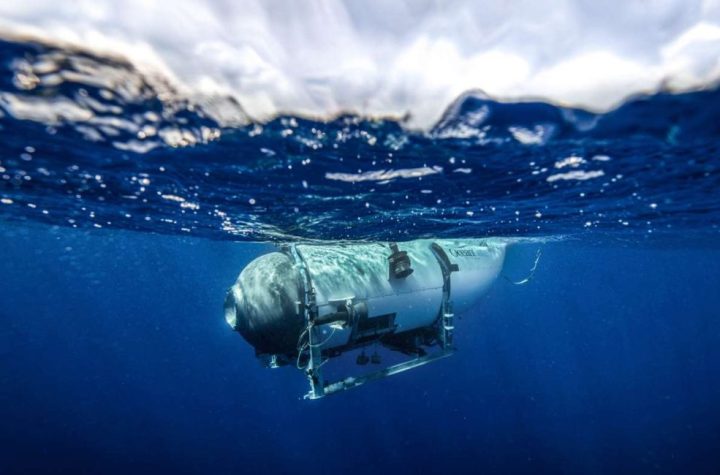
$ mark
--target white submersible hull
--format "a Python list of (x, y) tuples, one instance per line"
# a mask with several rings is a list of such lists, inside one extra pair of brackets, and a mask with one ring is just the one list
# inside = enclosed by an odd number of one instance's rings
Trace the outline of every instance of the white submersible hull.
[[(307, 374), (310, 384), (308, 397), (313, 399), (413, 368), (449, 355), (453, 350), (454, 315), (470, 309), (499, 275), (505, 255), (505, 242), (494, 239), (462, 239), (458, 240), (419, 240), (401, 243), (342, 244), (294, 244), (255, 259), (243, 270), (228, 293), (225, 304), (225, 318), (255, 349), (258, 356), (270, 367), (294, 363)], [(409, 360), (362, 376), (329, 383), (323, 379), (320, 367), (328, 360), (350, 350), (377, 343), (412, 356)], [(363, 352), (356, 362), (365, 364), (370, 360)], [(439, 348), (430, 354), (429, 348)]]

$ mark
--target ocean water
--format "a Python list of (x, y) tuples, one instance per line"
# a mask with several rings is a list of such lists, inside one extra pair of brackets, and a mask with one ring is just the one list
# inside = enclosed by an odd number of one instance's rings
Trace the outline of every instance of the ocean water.
[[(187, 95), (162, 78), (144, 74), (126, 60), (56, 45), (4, 39), (0, 51), (0, 473), (435, 473), (460, 472), (519, 473), (720, 473), (720, 160), (720, 88), (636, 96), (603, 114), (540, 101), (500, 102), (476, 90), (459, 97), (431, 129), (413, 131), (410, 118), (366, 118), (348, 114), (324, 121), (290, 115), (257, 122), (232, 98)], [(374, 241), (493, 236), (512, 239), (503, 275), (471, 314), (464, 314), (456, 326), (456, 356), (319, 402), (303, 400), (307, 380), (293, 368), (265, 369), (256, 361), (252, 348), (226, 325), (221, 311), (225, 292), (247, 262), (285, 242)], [(511, 284), (526, 277), (539, 250), (541, 255), (531, 279), (524, 285)]]

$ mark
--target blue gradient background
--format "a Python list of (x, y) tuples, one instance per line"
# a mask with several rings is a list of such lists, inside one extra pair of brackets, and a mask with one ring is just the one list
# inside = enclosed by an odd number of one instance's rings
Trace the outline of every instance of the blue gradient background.
[[(113, 231), (84, 232), (41, 226), (0, 226), (0, 451), (0, 473), (368, 473), (528, 472), (543, 473), (719, 473), (720, 461), (720, 324), (716, 299), (720, 283), (720, 250), (657, 242), (650, 247), (572, 241), (546, 244), (535, 279), (527, 286), (513, 286), (500, 279), (474, 313), (458, 321), (457, 354), (448, 360), (334, 397), (312, 402), (300, 399), (306, 388), (303, 376), (293, 369), (265, 370), (256, 362), (250, 347), (224, 324), (221, 311), (224, 292), (245, 264), (271, 246)], [(538, 246), (524, 244), (510, 252), (506, 273), (522, 275)]]

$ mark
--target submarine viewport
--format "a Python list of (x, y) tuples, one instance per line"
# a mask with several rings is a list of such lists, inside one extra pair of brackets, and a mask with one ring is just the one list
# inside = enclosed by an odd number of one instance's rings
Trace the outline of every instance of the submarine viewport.
[[(415, 368), (453, 354), (454, 315), (473, 308), (501, 271), (507, 246), (502, 239), (483, 239), (426, 239), (399, 243), (291, 244), (257, 258), (247, 265), (227, 293), (224, 309), (226, 322), (255, 349), (256, 356), (268, 367), (295, 366), (307, 375), (310, 389), (305, 398), (316, 399)], [(369, 374), (328, 382), (323, 376), (322, 365), (357, 348), (361, 351), (355, 362), (363, 367), (371, 363), (377, 369)], [(382, 360), (377, 350), (378, 346), (403, 353), (409, 359), (377, 370)], [(368, 356), (365, 349), (371, 346), (372, 355)]]

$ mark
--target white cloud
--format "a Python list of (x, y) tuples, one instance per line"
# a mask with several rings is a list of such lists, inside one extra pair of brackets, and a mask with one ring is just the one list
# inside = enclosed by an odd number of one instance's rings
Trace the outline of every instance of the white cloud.
[(345, 110), (371, 115), (413, 113), (412, 126), (427, 127), (440, 116), (445, 107), (464, 90), (478, 88), (503, 98), (542, 97), (569, 104), (606, 110), (631, 93), (654, 90), (662, 83), (681, 88), (699, 87), (720, 78), (720, 3), (716, 0), (659, 0), (635, 3), (622, 1), (478, 2), (471, 0), (364, 1), (194, 0), (82, 0), (68, 3), (54, 0), (5, 0), (0, 3), (0, 32), (25, 32), (124, 55), (142, 66), (156, 68), (191, 91), (233, 94), (252, 115), (263, 120), (282, 110), (325, 117)]

